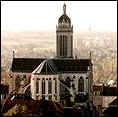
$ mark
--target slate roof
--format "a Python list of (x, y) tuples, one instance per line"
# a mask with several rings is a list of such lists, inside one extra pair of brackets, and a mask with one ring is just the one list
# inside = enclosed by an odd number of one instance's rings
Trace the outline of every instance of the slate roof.
[(57, 74), (58, 72), (58, 70), (55, 64), (54, 65), (54, 61), (51, 59), (47, 59), (42, 62), (41, 63), (32, 73), (35, 74)]
[(39, 64), (45, 60), (46, 59), (40, 58), (41, 59), (31, 58), (13, 58), (11, 69), (12, 72), (26, 72), (27, 74), (27, 72), (31, 73), (35, 68), (36, 70), (36, 68)]
[[(87, 72), (88, 68), (88, 66), (92, 65), (91, 60), (89, 59), (68, 59), (52, 58), (54, 59), (49, 59), (48, 62), (50, 66), (48, 66), (47, 70), (46, 67), (46, 63), (43, 67), (42, 74), (44, 73), (45, 75), (45, 72), (50, 72), (50, 74), (52, 70), (58, 73), (62, 72), (66, 73), (64, 72)], [(24, 73), (26, 72), (31, 73), (45, 60), (47, 59), (45, 58), (14, 58), (12, 62), (11, 71), (14, 72), (24, 72)]]

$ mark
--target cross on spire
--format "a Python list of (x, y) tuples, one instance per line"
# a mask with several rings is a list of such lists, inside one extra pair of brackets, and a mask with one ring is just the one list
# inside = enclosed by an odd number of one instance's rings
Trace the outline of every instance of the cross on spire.
[(63, 9), (63, 13), (66, 14), (66, 4), (64, 2)]

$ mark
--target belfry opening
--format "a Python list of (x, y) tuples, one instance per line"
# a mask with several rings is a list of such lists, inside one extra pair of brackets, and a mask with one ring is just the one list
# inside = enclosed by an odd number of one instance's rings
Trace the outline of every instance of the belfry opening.
[(64, 2), (63, 9), (63, 13), (58, 20), (58, 24), (56, 28), (56, 56), (60, 58), (73, 58), (73, 26), (71, 25), (71, 21), (67, 14), (66, 13), (66, 5)]

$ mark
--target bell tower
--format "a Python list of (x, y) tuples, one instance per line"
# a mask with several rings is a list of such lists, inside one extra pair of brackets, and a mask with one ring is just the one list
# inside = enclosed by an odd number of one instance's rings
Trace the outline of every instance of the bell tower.
[(69, 17), (67, 16), (66, 11), (66, 5), (64, 2), (63, 9), (63, 13), (59, 19), (58, 21), (58, 25), (56, 27), (56, 56), (60, 58), (73, 58), (73, 26), (71, 25), (71, 21)]

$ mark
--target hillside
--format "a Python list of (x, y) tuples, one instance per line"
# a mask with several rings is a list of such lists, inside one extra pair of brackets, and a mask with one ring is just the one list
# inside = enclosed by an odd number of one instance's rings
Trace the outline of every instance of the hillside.
[[(103, 82), (107, 82), (112, 79), (115, 81), (117, 78), (117, 34), (114, 32), (78, 32), (80, 33), (75, 32), (73, 36), (74, 40), (74, 56), (78, 56), (80, 58), (88, 58), (90, 55), (90, 50), (92, 53), (92, 59), (94, 67), (93, 66), (94, 74), (94, 81), (98, 83)], [(2, 71), (9, 71), (11, 64), (13, 56), (13, 49), (15, 52), (15, 57), (26, 57), (30, 58), (35, 57), (33, 58), (42, 57), (54, 57), (56, 52), (56, 33), (55, 31), (43, 32), (30, 32), (26, 31), (28, 32), (2, 32), (1, 35), (1, 63)]]

